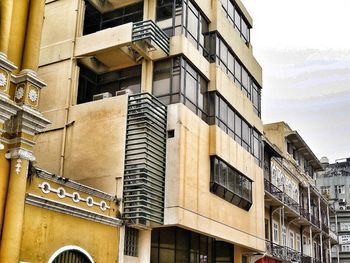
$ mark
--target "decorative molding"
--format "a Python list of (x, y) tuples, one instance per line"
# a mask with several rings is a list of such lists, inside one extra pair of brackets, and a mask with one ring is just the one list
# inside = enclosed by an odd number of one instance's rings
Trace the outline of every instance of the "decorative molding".
[(0, 122), (5, 123), (5, 121), (7, 121), (13, 116), (20, 110), (20, 107), (18, 106), (13, 102), (9, 99), (1, 94), (0, 95)]
[(16, 84), (18, 84), (24, 82), (28, 82), (37, 87), (40, 89), (44, 88), (46, 85), (37, 75), (37, 73), (31, 70), (23, 70), (17, 75), (12, 75), (12, 82)]
[(17, 85), (15, 93), (15, 99), (20, 100), (22, 100), (24, 96), (25, 90), (25, 86), (22, 82), (22, 84)]
[[(10, 149), (5, 155), (6, 158), (9, 159), (22, 159), (30, 161), (35, 161), (36, 158), (35, 157), (32, 152), (21, 148), (12, 148), (14, 149)], [(16, 171), (17, 173), (17, 170)]]
[(86, 198), (81, 197), (77, 192), (70, 193), (66, 191), (63, 187), (59, 187), (56, 189), (51, 186), (48, 182), (44, 182), (40, 184), (37, 186), (41, 189), (44, 194), (48, 194), (52, 192), (57, 194), (59, 198), (63, 199), (67, 197), (71, 198), (73, 202), (77, 203), (81, 201), (86, 203), (86, 205), (90, 207), (94, 206), (94, 205), (99, 207), (102, 211), (105, 211), (110, 208), (104, 200), (100, 202), (95, 202), (93, 198), (94, 197), (89, 196)]
[(5, 87), (7, 84), (7, 76), (5, 76), (5, 73), (1, 72), (0, 73), (0, 87)]
[(0, 67), (1, 67), (10, 72), (11, 72), (16, 69), (18, 68), (10, 61), (9, 61), (4, 53), (0, 52)]
[(22, 166), (21, 165), (22, 160), (21, 159), (17, 159), (17, 162), (15, 168), (16, 166), (16, 173), (19, 174), (20, 174)]
[(116, 197), (111, 195), (107, 193), (93, 188), (76, 182), (71, 180), (67, 178), (61, 177), (51, 173), (39, 168), (36, 168), (37, 173), (36, 173), (38, 177), (39, 177), (46, 180), (51, 181), (58, 184), (64, 185), (77, 191), (80, 191), (85, 193), (91, 195), (110, 201), (115, 201)]
[(54, 211), (73, 216), (100, 223), (116, 227), (121, 226), (123, 221), (120, 219), (108, 216), (103, 215), (90, 211), (55, 201), (35, 195), (31, 194), (27, 194), (25, 201), (27, 204)]

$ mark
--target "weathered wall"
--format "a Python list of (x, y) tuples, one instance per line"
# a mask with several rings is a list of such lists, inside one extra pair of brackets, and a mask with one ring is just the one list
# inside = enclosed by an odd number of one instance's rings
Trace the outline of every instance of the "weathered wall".
[[(175, 129), (175, 137), (168, 140), (167, 157), (166, 196), (165, 224), (175, 224), (227, 240), (234, 243), (260, 250), (264, 250), (264, 229), (263, 220), (264, 216), (263, 191), (263, 178), (262, 169), (255, 164), (254, 158), (226, 134), (214, 126), (210, 127), (200, 119), (182, 104), (175, 104), (168, 107), (169, 120), (168, 129)], [(253, 180), (253, 204), (249, 212), (239, 208), (211, 193), (209, 188), (210, 176), (210, 161), (209, 156), (214, 154), (219, 156), (234, 167)]]

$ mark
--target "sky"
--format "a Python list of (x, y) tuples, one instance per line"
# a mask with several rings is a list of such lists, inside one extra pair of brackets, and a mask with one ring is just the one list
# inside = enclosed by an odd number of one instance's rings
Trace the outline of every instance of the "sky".
[(251, 40), (254, 54), (263, 69), (262, 118), (264, 123), (284, 121), (290, 125), (292, 129), (298, 131), (319, 159), (325, 155), (332, 163), (337, 159), (350, 157), (350, 15), (350, 0), (241, 0), (253, 18), (253, 28), (251, 32)]

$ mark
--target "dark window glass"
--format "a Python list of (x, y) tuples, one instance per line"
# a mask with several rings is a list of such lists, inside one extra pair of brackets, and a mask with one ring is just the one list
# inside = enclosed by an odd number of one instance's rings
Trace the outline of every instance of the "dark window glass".
[(232, 263), (233, 261), (233, 256), (234, 252), (233, 250), (233, 246), (225, 242), (215, 242), (215, 262), (218, 263)]
[(252, 181), (248, 178), (239, 172), (222, 160), (215, 156), (211, 156), (211, 164), (210, 187), (210, 191), (229, 202), (239, 207), (248, 211), (252, 204)]
[(249, 45), (250, 39), (250, 28), (246, 22), (244, 17), (242, 13), (239, 8), (234, 1), (235, 0), (222, 0), (221, 3), (224, 11), (230, 23), (234, 25), (234, 26), (239, 32), (241, 37), (247, 45)]
[(88, 102), (94, 100), (94, 95), (103, 94), (108, 97), (115, 96), (117, 91), (124, 90), (128, 89), (131, 93), (139, 93), (141, 89), (141, 66), (138, 66), (115, 71), (102, 74), (98, 74), (93, 71), (82, 64), (79, 64), (80, 69), (79, 78), (77, 104)]
[(174, 263), (175, 255), (175, 229), (173, 228), (165, 228), (160, 231), (159, 246), (159, 262), (165, 262)]
[(87, 1), (85, 1), (86, 6), (85, 11), (84, 24), (83, 35), (89, 34), (108, 28), (117, 26), (131, 22), (135, 22), (142, 21), (143, 17), (143, 1), (138, 3), (126, 6), (106, 13), (101, 13), (92, 5)]
[[(210, 49), (209, 60), (212, 64), (215, 60), (220, 67), (228, 76), (231, 80), (235, 82), (236, 84), (248, 98), (252, 101), (253, 105), (253, 109), (256, 114), (260, 117), (261, 107), (260, 108), (261, 94), (260, 89), (256, 82), (236, 56), (233, 51), (229, 48), (228, 44), (224, 42), (220, 35), (216, 32), (209, 34), (206, 38), (206, 44)], [(216, 38), (216, 42), (213, 41), (213, 38)]]
[(133, 257), (137, 257), (138, 251), (138, 237), (139, 233), (137, 229), (126, 227), (125, 230), (124, 251), (124, 255), (133, 256)]

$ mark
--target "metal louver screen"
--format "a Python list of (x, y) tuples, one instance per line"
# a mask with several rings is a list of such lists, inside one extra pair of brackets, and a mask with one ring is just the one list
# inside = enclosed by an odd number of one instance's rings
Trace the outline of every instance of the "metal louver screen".
[(92, 263), (84, 254), (77, 250), (67, 250), (69, 251), (65, 251), (58, 255), (52, 262), (55, 263)]
[(167, 110), (166, 106), (153, 96), (147, 93), (133, 95), (129, 97), (127, 123), (124, 178), (123, 198), (124, 206), (124, 216), (130, 225), (134, 225), (149, 226), (151, 222), (159, 224), (163, 224), (164, 206), (165, 163), (166, 161), (166, 140)]

